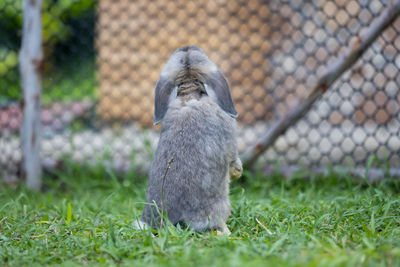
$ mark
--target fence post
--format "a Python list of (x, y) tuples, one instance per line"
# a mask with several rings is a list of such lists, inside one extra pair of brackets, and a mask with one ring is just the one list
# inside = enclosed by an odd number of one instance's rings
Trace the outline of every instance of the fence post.
[(41, 0), (23, 0), (23, 26), (21, 50), (19, 56), (19, 64), (22, 83), (23, 96), (21, 104), (23, 111), (23, 122), (21, 126), (22, 168), (22, 178), (25, 178), (28, 188), (35, 190), (40, 190), (41, 184), (41, 164), (39, 152), (40, 148), (40, 127), (41, 121), (40, 117), (41, 107), (41, 71), (43, 62), (42, 41), (41, 4)]

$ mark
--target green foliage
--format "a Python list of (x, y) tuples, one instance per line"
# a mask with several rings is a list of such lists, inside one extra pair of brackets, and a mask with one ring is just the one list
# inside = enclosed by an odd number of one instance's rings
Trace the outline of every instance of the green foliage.
[[(69, 25), (65, 22), (72, 18), (76, 18), (88, 11), (94, 11), (94, 7), (97, 1), (98, 0), (42, 0), (42, 13), (43, 35), (43, 42), (47, 44), (50, 43), (56, 43), (67, 39), (71, 33)], [(0, 3), (0, 21), (5, 23), (3, 30), (8, 31), (20, 31), (22, 28), (22, 1), (8, 0), (2, 0)]]
[(189, 230), (168, 226), (155, 236), (149, 231), (136, 230), (132, 226), (143, 208), (146, 177), (133, 171), (121, 176), (101, 166), (93, 168), (84, 168), (69, 163), (55, 178), (46, 177), (47, 189), (41, 193), (33, 193), (21, 187), (14, 190), (4, 185), (0, 187), (0, 263), (11, 266), (52, 264), (75, 265), (112, 265), (121, 263), (130, 266), (185, 266), (189, 265), (204, 266), (381, 266), (400, 266), (400, 180), (387, 180), (374, 184), (358, 183), (345, 175), (331, 174), (306, 180), (300, 177), (284, 180), (278, 175), (267, 177), (260, 175), (253, 176), (249, 174), (245, 182), (233, 184), (231, 192), (233, 211), (227, 224), (233, 233), (230, 237), (218, 236), (214, 233), (195, 233)]
[[(60, 100), (57, 86), (53, 87), (53, 83), (58, 84), (64, 84), (71, 80), (72, 77), (62, 76), (56, 81), (54, 77), (58, 73), (68, 70), (70, 65), (78, 67), (81, 62), (86, 65), (94, 61), (94, 48), (93, 41), (87, 38), (93, 37), (94, 27), (94, 17), (96, 0), (43, 0), (42, 8), (43, 41), (45, 54), (44, 77), (44, 94), (50, 98)], [(21, 95), (19, 71), (18, 70), (18, 53), (20, 46), (22, 27), (22, 1), (6, 0), (0, 1), (0, 20), (2, 24), (0, 28), (0, 103), (9, 100), (18, 100)], [(91, 84), (91, 92), (85, 95), (87, 86), (83, 88), (83, 93), (79, 96), (90, 96), (95, 85)], [(82, 42), (76, 42), (77, 34), (81, 34)], [(81, 28), (85, 29), (86, 33), (78, 32)], [(52, 80), (52, 83), (46, 82), (46, 77)], [(94, 76), (94, 69), (91, 69), (93, 73), (88, 76)], [(67, 51), (70, 47), (74, 51)], [(91, 81), (91, 77), (85, 80)]]
[(43, 104), (46, 105), (55, 100), (64, 101), (80, 99), (84, 98), (93, 99), (95, 98), (96, 85), (95, 72), (95, 65), (94, 58), (87, 59), (76, 59), (73, 66), (65, 64), (60, 70), (54, 68), (50, 75), (45, 76), (42, 81), (43, 87)]

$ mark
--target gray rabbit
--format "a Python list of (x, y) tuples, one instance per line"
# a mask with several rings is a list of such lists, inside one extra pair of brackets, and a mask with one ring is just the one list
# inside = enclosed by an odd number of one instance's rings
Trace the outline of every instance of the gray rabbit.
[(166, 215), (173, 224), (183, 223), (196, 231), (201, 231), (213, 229), (226, 234), (231, 233), (226, 225), (226, 221), (231, 212), (231, 207), (229, 199), (229, 181), (240, 177), (242, 173), (242, 164), (238, 156), (236, 137), (236, 121), (237, 113), (234, 107), (227, 81), (217, 67), (198, 46), (188, 46), (177, 49), (172, 55), (163, 69), (155, 89), (155, 111), (154, 124), (162, 123), (161, 135), (152, 165), (150, 170), (145, 207), (138, 227), (149, 225), (154, 228), (161, 227)]

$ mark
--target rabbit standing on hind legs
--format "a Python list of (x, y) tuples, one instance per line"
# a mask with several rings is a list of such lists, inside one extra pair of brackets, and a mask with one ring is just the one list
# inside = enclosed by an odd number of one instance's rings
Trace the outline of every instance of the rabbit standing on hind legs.
[(160, 138), (153, 162), (151, 166), (146, 197), (146, 204), (139, 225), (148, 225), (154, 228), (162, 227), (164, 215), (174, 224), (183, 223), (196, 231), (219, 230), (226, 234), (231, 233), (226, 225), (226, 221), (231, 212), (231, 207), (229, 199), (229, 181), (240, 177), (242, 173), (242, 165), (238, 156), (236, 136), (236, 121), (237, 113), (234, 107), (227, 81), (217, 67), (198, 46), (190, 46), (177, 49), (172, 55), (163, 69), (155, 88), (155, 111), (154, 124), (162, 122)]

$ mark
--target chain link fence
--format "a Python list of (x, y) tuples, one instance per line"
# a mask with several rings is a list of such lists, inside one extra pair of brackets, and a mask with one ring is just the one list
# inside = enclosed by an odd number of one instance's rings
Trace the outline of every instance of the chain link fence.
[[(172, 52), (182, 45), (199, 45), (219, 67), (229, 81), (239, 118), (239, 146), (242, 151), (267, 129), (279, 117), (296, 105), (306, 94), (321, 73), (388, 5), (388, 1), (368, 0), (344, 0), (230, 1), (226, 0), (210, 1), (148, 1), (110, 0), (66, 1), (43, 0), (43, 23), (45, 62), (43, 69), (42, 153), (44, 165), (52, 166), (65, 155), (80, 162), (103, 162), (119, 169), (126, 169), (132, 166), (147, 168), (158, 138), (158, 128), (151, 127), (154, 87), (163, 66)], [(373, 155), (394, 168), (400, 166), (400, 52), (400, 18), (394, 23), (364, 55), (334, 86), (301, 121), (292, 126), (260, 160), (266, 164), (320, 166), (333, 165), (363, 167)], [(21, 158), (18, 135), (21, 118), (20, 101), (21, 93), (18, 69), (18, 53), (21, 37), (22, 14), (20, 1), (5, 0), (0, 3), (0, 20), (3, 25), (0, 31), (0, 167), (5, 179), (15, 180)]]

